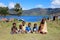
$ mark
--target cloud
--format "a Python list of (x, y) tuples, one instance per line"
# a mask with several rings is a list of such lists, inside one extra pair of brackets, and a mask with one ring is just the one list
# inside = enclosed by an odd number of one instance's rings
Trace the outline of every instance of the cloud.
[(51, 4), (51, 8), (60, 8), (60, 0), (52, 0)]
[(26, 8), (22, 8), (22, 10), (28, 10)]
[(0, 3), (0, 7), (6, 7), (6, 5), (2, 3)]
[(35, 6), (41, 8), (43, 7), (43, 5), (39, 4)]
[(9, 9), (14, 8), (15, 3), (11, 2), (10, 2), (8, 6)]
[[(11, 2), (8, 4), (8, 6), (9, 9), (14, 8), (15, 3)], [(7, 7), (7, 5), (3, 4), (5, 3), (0, 3), (0, 7)]]

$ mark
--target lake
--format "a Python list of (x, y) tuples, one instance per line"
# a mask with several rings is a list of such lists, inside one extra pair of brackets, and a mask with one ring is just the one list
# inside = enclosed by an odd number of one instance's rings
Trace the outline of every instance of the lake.
[[(14, 18), (20, 20), (21, 19), (27, 22), (34, 22), (41, 21), (41, 19), (45, 17), (46, 18), (48, 18), (48, 16), (13, 16), (9, 15), (11, 16), (5, 16), (5, 18), (10, 19), (10, 18)], [(4, 16), (0, 16), (0, 19), (4, 18), (2, 17)]]

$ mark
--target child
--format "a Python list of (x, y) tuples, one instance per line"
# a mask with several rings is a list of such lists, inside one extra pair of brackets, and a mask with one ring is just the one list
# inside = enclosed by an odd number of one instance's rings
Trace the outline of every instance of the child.
[(39, 27), (39, 33), (44, 34), (48, 33), (47, 32), (47, 26), (46, 19), (42, 19), (41, 23)]
[(28, 23), (28, 25), (25, 30), (26, 30), (26, 33), (31, 33), (31, 27), (30, 29), (31, 23)]
[(37, 24), (35, 23), (33, 28), (33, 32), (37, 33), (38, 29)]
[(16, 23), (13, 23), (13, 27), (11, 29), (11, 34), (17, 33), (18, 31), (17, 30)]
[(26, 25), (25, 24), (25, 21), (22, 21), (22, 26)]
[(25, 21), (22, 21), (22, 25), (21, 23), (23, 31), (25, 32), (26, 25)]
[(22, 27), (23, 29), (22, 25), (19, 25), (19, 31), (17, 32), (23, 33), (23, 30)]

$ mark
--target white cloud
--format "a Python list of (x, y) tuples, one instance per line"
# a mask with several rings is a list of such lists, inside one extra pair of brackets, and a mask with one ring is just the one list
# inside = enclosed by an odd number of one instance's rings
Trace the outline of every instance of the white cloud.
[(15, 3), (11, 2), (10, 2), (8, 6), (10, 8), (8, 9), (14, 8)]
[(41, 8), (44, 6), (40, 4), (38, 5), (35, 6)]
[(60, 0), (52, 0), (51, 4), (51, 8), (60, 8)]
[(0, 7), (6, 7), (6, 5), (2, 3), (0, 3)]
[(28, 10), (26, 8), (22, 8), (24, 10)]

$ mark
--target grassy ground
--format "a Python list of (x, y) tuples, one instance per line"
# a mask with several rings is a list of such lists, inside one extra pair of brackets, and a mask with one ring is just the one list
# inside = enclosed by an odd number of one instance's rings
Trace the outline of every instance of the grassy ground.
[[(60, 19), (57, 23), (57, 21), (51, 21), (47, 22), (48, 26), (48, 33), (44, 35), (40, 34), (34, 34), (36, 33), (30, 34), (32, 33), (28, 34), (13, 34), (15, 35), (10, 34), (10, 28), (12, 27), (12, 23), (14, 22), (7, 22), (9, 23), (4, 22), (0, 22), (0, 40), (60, 40)], [(17, 23), (17, 28), (20, 23), (21, 22), (19, 22), (15, 22)], [(39, 22), (35, 22), (38, 24), (39, 26)], [(32, 21), (32, 26), (34, 24)], [(26, 22), (26, 24), (27, 24), (27, 23)]]

